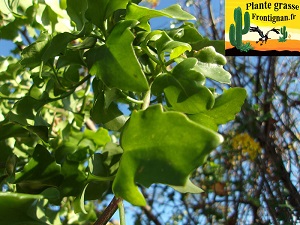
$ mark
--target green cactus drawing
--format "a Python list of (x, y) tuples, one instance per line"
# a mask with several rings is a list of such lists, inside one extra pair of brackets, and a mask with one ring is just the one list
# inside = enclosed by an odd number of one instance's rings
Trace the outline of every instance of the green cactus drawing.
[(280, 28), (280, 33), (284, 36), (280, 36), (278, 40), (280, 42), (285, 42), (287, 38), (288, 34), (288, 32), (286, 30), (286, 26), (284, 26)]
[(247, 34), (250, 28), (250, 16), (248, 12), (245, 12), (244, 17), (244, 28), (242, 28), (242, 11), (240, 7), (236, 7), (234, 11), (234, 16), (235, 24), (237, 25), (232, 24), (230, 25), (229, 34), (230, 43), (238, 49), (242, 46), (242, 35)]

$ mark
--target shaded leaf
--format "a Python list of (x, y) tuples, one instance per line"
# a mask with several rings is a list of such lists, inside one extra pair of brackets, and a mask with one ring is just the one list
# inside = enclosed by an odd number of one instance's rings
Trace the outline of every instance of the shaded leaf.
[(56, 65), (57, 69), (59, 69), (65, 66), (72, 65), (84, 65), (84, 62), (82, 58), (82, 53), (81, 51), (77, 51), (67, 50), (64, 55), (60, 56), (58, 60)]
[(130, 0), (121, 0), (123, 1), (117, 0), (87, 0), (88, 4), (88, 8), (85, 14), (86, 18), (101, 29), (104, 30), (104, 22), (108, 17), (112, 15), (113, 12), (119, 9), (125, 9), (127, 4)]
[[(145, 199), (139, 191), (136, 183), (149, 187), (153, 183), (162, 183), (177, 186), (181, 186), (183, 191), (190, 188), (183, 188), (189, 186), (189, 176), (191, 172), (203, 163), (210, 151), (219, 145), (222, 141), (222, 136), (191, 121), (187, 117), (180, 113), (176, 112), (163, 112), (161, 104), (149, 107), (146, 111), (133, 112), (132, 116), (125, 126), (121, 136), (121, 145), (124, 150), (116, 177), (113, 184), (113, 190), (116, 196), (121, 197), (135, 205), (146, 205)], [(201, 192), (200, 188), (197, 192)]]
[(15, 181), (22, 190), (28, 192), (34, 193), (39, 192), (47, 187), (57, 186), (61, 183), (63, 176), (62, 178), (60, 167), (55, 161), (55, 160), (50, 154), (46, 148), (41, 145), (37, 145), (33, 153), (32, 157), (29, 161), (25, 166), (23, 170), (15, 174)]
[(50, 58), (54, 58), (55, 56), (64, 55), (66, 51), (66, 46), (67, 48), (68, 43), (78, 38), (77, 37), (77, 36), (70, 33), (64, 32), (65, 33), (60, 33), (53, 37), (53, 38), (50, 42), (49, 46), (44, 53), (42, 57), (42, 61), (43, 61), (46, 63)]
[(67, 6), (66, 10), (72, 21), (74, 21), (76, 24), (77, 30), (81, 30), (83, 27), (86, 19), (85, 18), (85, 12), (87, 8), (87, 1), (85, 0), (67, 0)]
[(36, 67), (40, 65), (42, 61), (42, 57), (47, 48), (49, 44), (49, 36), (47, 33), (43, 32), (42, 31), (38, 39), (33, 43), (28, 46), (23, 50), (21, 55), (22, 57), (21, 64), (26, 67), (32, 68)]

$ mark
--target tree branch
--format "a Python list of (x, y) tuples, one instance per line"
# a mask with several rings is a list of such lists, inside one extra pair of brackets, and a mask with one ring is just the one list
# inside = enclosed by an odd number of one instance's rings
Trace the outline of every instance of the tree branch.
[(106, 225), (107, 223), (111, 218), (114, 214), (118, 208), (118, 206), (119, 202), (123, 199), (114, 197), (112, 200), (101, 215), (93, 225)]

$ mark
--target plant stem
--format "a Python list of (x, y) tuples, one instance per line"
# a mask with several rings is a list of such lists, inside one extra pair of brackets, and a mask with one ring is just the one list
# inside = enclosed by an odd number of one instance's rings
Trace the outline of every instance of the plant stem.
[(120, 93), (125, 97), (127, 101), (137, 104), (142, 104), (145, 103), (141, 100), (137, 100), (133, 98), (132, 98), (124, 93), (124, 92), (121, 91)]
[(94, 224), (95, 225), (106, 225), (107, 223), (111, 218), (114, 214), (118, 208), (119, 202), (121, 201), (123, 201), (119, 198), (114, 197), (110, 203), (106, 208), (104, 211)]
[(118, 204), (119, 213), (120, 221), (120, 225), (126, 225), (125, 217), (125, 213), (123, 201), (121, 200)]
[(151, 89), (149, 87), (149, 89), (146, 93), (144, 97), (143, 102), (144, 102), (142, 106), (142, 110), (144, 110), (148, 108), (150, 104), (151, 93)]

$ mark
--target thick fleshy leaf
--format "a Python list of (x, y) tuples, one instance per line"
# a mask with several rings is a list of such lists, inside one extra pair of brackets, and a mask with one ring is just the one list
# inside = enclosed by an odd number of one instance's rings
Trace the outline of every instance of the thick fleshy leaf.
[(142, 6), (137, 5), (133, 3), (129, 3), (127, 7), (127, 10), (126, 19), (140, 20), (139, 28), (140, 27), (150, 31), (150, 27), (148, 23), (149, 20), (156, 17), (165, 17), (172, 18), (178, 20), (195, 20), (195, 17), (181, 9), (180, 5), (177, 4), (173, 5), (161, 10), (150, 9)]
[(192, 46), (194, 50), (200, 50), (205, 47), (209, 46), (213, 46), (217, 52), (223, 55), (225, 55), (225, 44), (224, 40), (211, 40), (207, 38), (203, 38), (203, 39), (195, 43), (191, 43)]
[(98, 145), (99, 146), (103, 146), (109, 142), (111, 141), (111, 139), (109, 135), (108, 130), (107, 130), (103, 128), (100, 128), (96, 131), (97, 132), (86, 129), (84, 132), (84, 137), (94, 141), (94, 143)]
[(155, 43), (158, 53), (161, 57), (163, 56), (162, 54), (166, 52), (169, 52), (170, 54), (170, 59), (174, 59), (181, 55), (186, 51), (191, 51), (191, 46), (187, 43), (175, 41), (168, 36), (166, 32), (162, 31), (160, 35), (161, 35), (156, 41)]
[[(45, 215), (41, 210), (37, 214), (38, 207), (38, 203), (43, 200), (43, 195), (34, 195), (18, 193), (13, 193), (9, 192), (1, 193), (0, 191), (0, 224), (7, 225), (27, 224), (30, 225), (45, 225), (49, 223)], [(40, 214), (43, 213), (43, 215)]]
[(86, 61), (90, 70), (90, 73), (98, 77), (109, 87), (115, 87), (123, 90), (127, 90), (140, 92), (148, 90), (149, 87), (145, 76), (139, 63), (134, 51), (132, 44), (134, 39), (134, 35), (132, 33), (129, 28), (136, 23), (132, 21), (124, 21), (116, 25), (108, 38), (106, 44), (99, 47), (96, 47), (86, 52)]
[(215, 47), (209, 46), (207, 47), (205, 47), (194, 54), (195, 57), (200, 61), (206, 63), (214, 63), (220, 65), (225, 65), (227, 62), (226, 57), (221, 54), (216, 52), (214, 48)]
[(125, 124), (126, 120), (125, 116), (123, 114), (119, 109), (116, 103), (112, 102), (110, 102), (105, 101), (110, 99), (105, 98), (105, 94), (101, 90), (95, 100), (93, 107), (91, 110), (91, 116), (94, 122), (104, 125), (107, 129), (114, 130), (116, 131), (120, 129)]
[(41, 145), (37, 145), (31, 158), (22, 171), (16, 173), (15, 178), (15, 182), (21, 190), (25, 191), (25, 190), (32, 193), (39, 192), (47, 187), (55, 186), (59, 185), (63, 178), (61, 174), (61, 167), (56, 163), (54, 158), (53, 158), (48, 150)]
[[(148, 187), (153, 183), (161, 183), (176, 186), (180, 186), (182, 190), (189, 190), (189, 176), (198, 166), (202, 165), (210, 151), (219, 145), (222, 141), (222, 136), (212, 131), (189, 120), (184, 114), (176, 112), (163, 112), (161, 105), (150, 106), (147, 110), (133, 112), (132, 116), (125, 126), (121, 136), (121, 145), (124, 150), (116, 177), (113, 183), (113, 190), (116, 196), (121, 197), (135, 205), (146, 205), (144, 197), (138, 190), (137, 183)], [(197, 192), (201, 192), (200, 188)]]
[(236, 114), (240, 111), (246, 97), (246, 93), (245, 89), (236, 87), (224, 91), (224, 93), (215, 99), (215, 103), (212, 109), (193, 115), (189, 115), (190, 119), (202, 125), (214, 130), (217, 130), (217, 125), (224, 124), (234, 119)]
[(213, 118), (217, 124), (224, 124), (229, 121), (234, 119), (236, 114), (240, 111), (245, 99), (246, 99), (247, 94), (245, 89), (244, 88), (234, 87), (236, 88), (231, 88), (227, 90), (225, 90), (223, 94), (216, 98), (214, 106), (211, 110), (207, 111), (206, 114)]
[(173, 39), (177, 41), (188, 43), (190, 44), (195, 43), (196, 43), (202, 40), (203, 38), (202, 36), (194, 26), (194, 24), (190, 23), (184, 23), (183, 25), (178, 28), (172, 29), (169, 31), (167, 31), (168, 35)]
[(104, 29), (104, 22), (108, 17), (112, 15), (113, 12), (119, 9), (125, 9), (127, 4), (128, 4), (129, 0), (121, 0), (123, 1), (117, 0), (87, 0), (88, 4), (88, 8), (86, 12), (86, 18), (92, 21), (92, 23), (99, 27), (99, 28)]
[(176, 65), (172, 71), (172, 75), (173, 75), (178, 79), (182, 79), (191, 80), (195, 82), (199, 85), (204, 85), (206, 80), (204, 75), (199, 71), (199, 67), (197, 65), (198, 60), (195, 58), (187, 58), (182, 61), (177, 65)]
[[(205, 111), (211, 108), (214, 104), (214, 97), (212, 93), (208, 88), (204, 86), (199, 86), (195, 91), (195, 88), (188, 83), (184, 83), (179, 81), (177, 82), (180, 82), (180, 86), (170, 86), (164, 89), (164, 92), (167, 98), (168, 102), (172, 107), (174, 110), (190, 114), (194, 114)], [(193, 92), (190, 92), (191, 89), (194, 89)]]
[(197, 65), (198, 67), (198, 71), (206, 77), (217, 81), (221, 83), (229, 84), (231, 83), (230, 78), (231, 78), (231, 74), (223, 68), (223, 66), (213, 63), (204, 63), (199, 61)]

